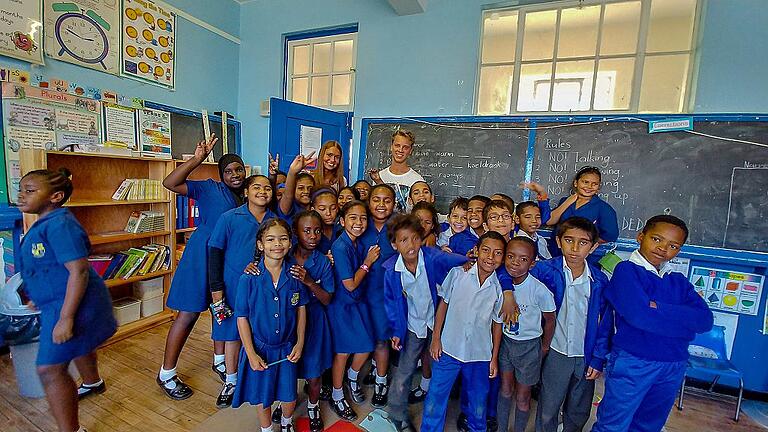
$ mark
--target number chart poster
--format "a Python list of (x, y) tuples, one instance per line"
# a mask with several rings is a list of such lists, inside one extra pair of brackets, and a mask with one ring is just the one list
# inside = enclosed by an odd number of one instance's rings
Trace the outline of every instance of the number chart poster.
[(120, 13), (119, 0), (76, 0), (78, 1), (45, 0), (44, 6), (45, 18), (45, 50), (47, 55), (55, 59), (115, 75), (119, 75), (119, 59)]
[(0, 2), (0, 55), (6, 56), (37, 64), (43, 64), (42, 33), (42, 0), (15, 0)]
[(707, 303), (711, 309), (733, 312), (749, 315), (757, 315), (765, 276), (760, 275), (693, 266), (690, 278), (697, 292)]
[(10, 202), (15, 202), (18, 194), (21, 172), (30, 170), (21, 166), (21, 149), (46, 150), (62, 150), (98, 153), (101, 146), (100, 133), (100, 102), (50, 90), (10, 83), (2, 83), (2, 95), (3, 129), (5, 136), (6, 169)]
[(123, 9), (122, 58), (122, 74), (128, 76), (137, 78), (170, 88), (174, 88), (175, 82), (175, 33), (176, 27), (175, 14), (164, 9), (151, 1), (139, 0), (124, 0)]

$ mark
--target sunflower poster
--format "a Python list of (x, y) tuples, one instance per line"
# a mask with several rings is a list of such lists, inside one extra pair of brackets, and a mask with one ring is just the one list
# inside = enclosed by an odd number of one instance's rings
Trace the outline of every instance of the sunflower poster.
[(175, 34), (176, 27), (175, 14), (155, 3), (147, 0), (124, 0), (123, 6), (122, 51), (122, 75), (132, 77), (166, 87), (174, 88), (175, 82)]

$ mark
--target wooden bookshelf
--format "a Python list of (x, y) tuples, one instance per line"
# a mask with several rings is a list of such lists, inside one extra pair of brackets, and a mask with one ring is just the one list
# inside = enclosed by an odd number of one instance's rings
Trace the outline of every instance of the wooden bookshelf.
[(88, 200), (72, 200), (67, 202), (64, 206), (67, 207), (90, 207), (107, 206), (120, 205), (122, 206), (133, 205), (164, 203), (168, 203), (171, 201), (167, 199), (153, 200), (111, 200), (113, 199), (106, 200), (90, 199)]
[(107, 287), (113, 287), (130, 284), (137, 282), (171, 274), (172, 270), (168, 270), (163, 270), (152, 273), (148, 273), (144, 275), (136, 276), (125, 279), (121, 278), (111, 279), (104, 280)]
[(186, 228), (176, 229), (176, 233), (181, 233), (194, 232), (196, 229), (196, 227), (188, 227), (190, 228)]
[(116, 231), (114, 232), (110, 232), (98, 233), (89, 235), (89, 239), (92, 245), (96, 245), (121, 242), (141, 239), (165, 236), (172, 234), (170, 231), (158, 231), (142, 233), (131, 233), (123, 231)]

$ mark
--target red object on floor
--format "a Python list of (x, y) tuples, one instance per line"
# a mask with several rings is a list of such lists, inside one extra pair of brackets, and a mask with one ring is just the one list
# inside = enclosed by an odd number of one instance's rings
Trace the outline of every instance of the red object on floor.
[(325, 432), (359, 432), (362, 430), (354, 424), (343, 420), (339, 420), (330, 426), (325, 428)]
[(309, 432), (310, 428), (309, 427), (309, 418), (307, 417), (299, 417), (295, 422), (295, 426), (296, 432)]

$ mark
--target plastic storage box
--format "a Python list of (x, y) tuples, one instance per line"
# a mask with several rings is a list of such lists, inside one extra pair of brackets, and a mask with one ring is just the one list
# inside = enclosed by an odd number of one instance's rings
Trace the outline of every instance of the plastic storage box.
[(136, 321), (140, 318), (141, 301), (130, 297), (118, 299), (113, 301), (113, 312), (118, 325), (124, 325)]
[(135, 298), (142, 300), (154, 298), (163, 294), (163, 276), (151, 279), (137, 282), (133, 284), (133, 293)]
[(142, 299), (140, 308), (142, 318), (150, 316), (159, 313), (163, 310), (163, 304), (164, 298), (161, 290), (160, 295), (155, 297)]

